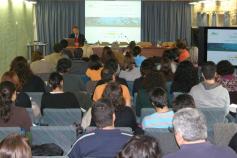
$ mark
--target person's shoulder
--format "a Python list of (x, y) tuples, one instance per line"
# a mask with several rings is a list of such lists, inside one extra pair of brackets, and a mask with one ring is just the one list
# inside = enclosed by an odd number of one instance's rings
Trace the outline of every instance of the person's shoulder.
[(227, 147), (222, 146), (212, 145), (212, 146), (215, 151), (221, 155), (225, 155), (229, 158), (237, 158), (237, 156), (233, 149), (229, 148), (231, 147), (225, 146)]

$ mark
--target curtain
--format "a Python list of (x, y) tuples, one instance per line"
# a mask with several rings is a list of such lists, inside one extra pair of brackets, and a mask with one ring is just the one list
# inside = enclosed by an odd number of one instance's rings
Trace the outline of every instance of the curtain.
[(141, 28), (141, 35), (142, 41), (149, 41), (155, 43), (158, 41), (174, 41), (179, 38), (182, 39), (186, 39), (189, 45), (191, 42), (191, 7), (188, 3), (188, 2), (158, 1), (142, 1)]
[(58, 42), (62, 39), (67, 38), (71, 31), (73, 25), (77, 25), (79, 28), (80, 32), (84, 34), (85, 30), (85, 0), (38, 0), (36, 6), (37, 29), (38, 39), (39, 41), (48, 43), (48, 51), (51, 52), (53, 48), (53, 45)]

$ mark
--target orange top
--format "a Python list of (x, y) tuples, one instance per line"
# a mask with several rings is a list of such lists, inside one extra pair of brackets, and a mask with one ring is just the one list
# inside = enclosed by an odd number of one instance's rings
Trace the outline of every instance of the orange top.
[(189, 52), (187, 51), (189, 50), (183, 49), (180, 55), (179, 56), (179, 62), (181, 62), (189, 58), (190, 56)]
[(101, 80), (101, 72), (103, 68), (102, 66), (101, 68), (97, 70), (93, 70), (89, 68), (88, 68), (86, 72), (86, 76), (90, 78), (91, 81), (97, 81)]
[[(93, 99), (93, 101), (95, 101), (99, 100), (102, 96), (107, 84), (106, 83), (98, 86), (97, 86), (94, 92)], [(121, 85), (120, 83), (121, 89), (122, 87), (123, 96), (125, 100), (125, 102), (127, 106), (131, 106), (131, 97), (128, 89), (125, 85)]]

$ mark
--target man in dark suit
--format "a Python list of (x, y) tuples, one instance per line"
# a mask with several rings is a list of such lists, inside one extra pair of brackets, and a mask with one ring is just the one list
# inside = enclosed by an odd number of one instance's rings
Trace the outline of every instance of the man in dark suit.
[(77, 26), (73, 26), (72, 28), (72, 32), (69, 36), (69, 38), (74, 38), (75, 40), (75, 46), (84, 46), (85, 40), (85, 36), (82, 34), (80, 34), (79, 29)]

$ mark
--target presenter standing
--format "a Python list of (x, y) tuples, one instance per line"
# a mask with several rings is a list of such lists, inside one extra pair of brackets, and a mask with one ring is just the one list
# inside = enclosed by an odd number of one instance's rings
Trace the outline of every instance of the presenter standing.
[(86, 37), (82, 34), (80, 34), (78, 26), (73, 26), (72, 28), (72, 32), (69, 36), (69, 38), (74, 38), (75, 40), (75, 45), (76, 47), (80, 47), (84, 46), (85, 38)]

